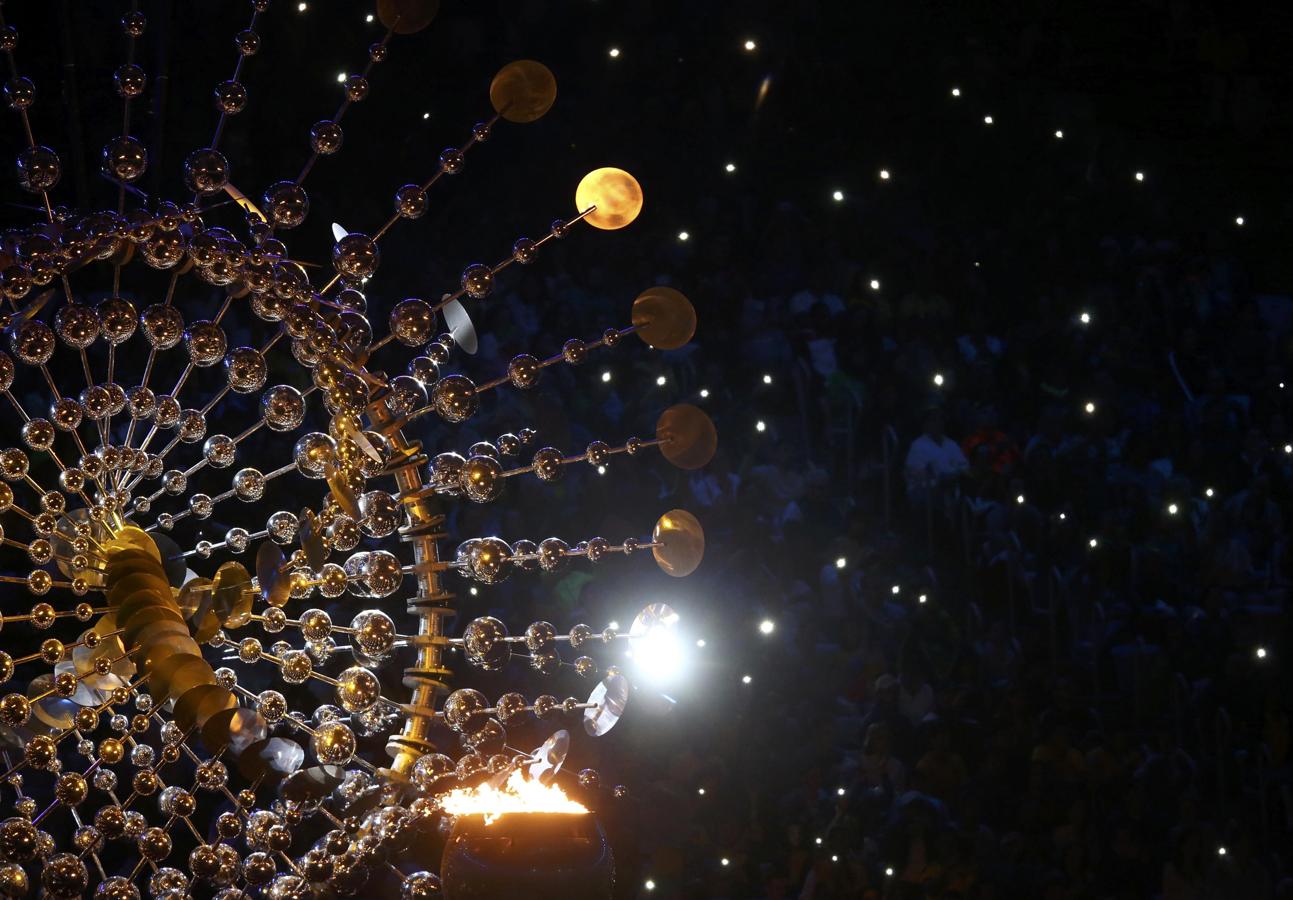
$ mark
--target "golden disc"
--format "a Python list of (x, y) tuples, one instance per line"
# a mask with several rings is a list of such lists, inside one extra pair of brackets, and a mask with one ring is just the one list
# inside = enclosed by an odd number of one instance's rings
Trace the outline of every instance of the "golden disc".
[(321, 534), (318, 519), (309, 508), (303, 508), (298, 518), (299, 526), (299, 542), (306, 555), (308, 565), (313, 570), (318, 571), (327, 560), (328, 551)]
[[(165, 647), (159, 642), (140, 655), (145, 658), (139, 660), (139, 669), (149, 675), (148, 690), (156, 702), (163, 702), (168, 696), (168, 688), (171, 676), (181, 667), (189, 664), (196, 660), (204, 660), (200, 655), (190, 652), (177, 652)], [(183, 639), (176, 639), (178, 644)]]
[(518, 60), (504, 66), (492, 80), (489, 91), (491, 104), (497, 113), (507, 121), (515, 123), (530, 123), (540, 118), (551, 108), (556, 98), (557, 89), (554, 74), (543, 64), (533, 60)]
[(175, 722), (186, 732), (195, 727), (205, 710), (207, 718), (220, 710), (236, 705), (236, 701), (228, 690), (220, 685), (205, 683), (195, 685), (175, 695), (177, 699), (174, 708), (173, 714)]
[(663, 571), (672, 576), (679, 577), (688, 575), (698, 567), (704, 555), (704, 535), (700, 523), (691, 513), (681, 509), (674, 509), (661, 516), (653, 531), (652, 540), (663, 545), (652, 548), (656, 562)]
[(377, 0), (376, 10), (379, 21), (387, 28), (402, 35), (415, 33), (427, 27), (435, 17), (439, 9), (439, 0)]
[(216, 573), (213, 585), (213, 598), (211, 610), (223, 627), (239, 627), (247, 623), (251, 611), (253, 590), (249, 573), (240, 563), (230, 561), (221, 565)]
[(176, 601), (185, 619), (192, 619), (204, 602), (208, 602), (214, 587), (212, 580), (200, 576), (187, 581), (180, 590)]
[[(170, 676), (166, 683), (166, 697), (178, 701), (191, 690), (201, 685), (214, 685), (215, 679), (212, 669), (203, 657), (188, 656), (186, 661), (168, 672)], [(150, 685), (150, 692), (157, 690)]]
[(335, 466), (328, 466), (327, 482), (331, 496), (336, 501), (339, 508), (347, 515), (353, 518), (358, 518), (360, 514), (357, 495), (351, 487), (343, 471)]
[(673, 288), (658, 286), (646, 290), (634, 300), (631, 315), (632, 324), (637, 328), (636, 335), (651, 347), (664, 350), (672, 350), (687, 345), (696, 331), (696, 316), (694, 308), (686, 296)]
[(637, 218), (643, 205), (643, 194), (640, 186), (634, 177), (626, 171), (611, 166), (594, 170), (585, 175), (577, 187), (575, 198), (576, 210), (581, 213), (592, 207), (596, 208), (584, 218), (590, 225), (603, 230), (615, 230), (627, 226)]
[(691, 470), (703, 467), (713, 458), (717, 448), (717, 434), (713, 422), (705, 412), (692, 404), (677, 404), (663, 412), (657, 422), (656, 437), (664, 442), (658, 447), (669, 462), (681, 469)]
[(291, 582), (289, 575), (280, 570), (286, 560), (283, 551), (271, 541), (265, 540), (258, 549), (256, 559), (256, 571), (261, 597), (271, 606), (282, 606), (290, 594)]

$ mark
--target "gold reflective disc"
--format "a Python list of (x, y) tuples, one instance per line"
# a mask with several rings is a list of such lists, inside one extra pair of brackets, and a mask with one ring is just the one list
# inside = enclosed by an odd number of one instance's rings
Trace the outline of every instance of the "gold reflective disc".
[(420, 31), (429, 25), (439, 11), (439, 0), (378, 0), (376, 7), (378, 19), (384, 26), (398, 34), (411, 34)]
[(681, 509), (675, 509), (661, 516), (654, 528), (652, 538), (654, 542), (660, 542), (662, 546), (653, 547), (653, 554), (657, 563), (662, 570), (671, 576), (680, 577), (688, 575), (698, 567), (704, 555), (704, 535), (700, 523), (691, 513)]
[(673, 288), (658, 286), (646, 290), (635, 299), (630, 319), (637, 330), (636, 334), (651, 347), (664, 350), (673, 350), (686, 345), (694, 335), (696, 327), (696, 316), (694, 308), (686, 296)]
[(280, 570), (286, 560), (283, 550), (271, 541), (266, 540), (258, 548), (256, 560), (256, 570), (261, 596), (270, 606), (282, 606), (290, 594), (291, 584), (289, 575)]
[(507, 121), (515, 123), (530, 123), (540, 118), (553, 106), (557, 91), (555, 78), (550, 70), (543, 64), (533, 60), (517, 60), (503, 67), (496, 75), (490, 85), (490, 101), (496, 112)]
[(701, 468), (713, 458), (717, 447), (717, 433), (712, 421), (704, 411), (691, 404), (677, 404), (663, 412), (656, 425), (656, 438), (665, 442), (659, 445), (661, 452), (670, 463), (682, 469), (689, 470)]
[(575, 202), (577, 211), (581, 213), (592, 207), (597, 207), (584, 218), (590, 225), (603, 230), (615, 230), (627, 226), (637, 218), (643, 205), (643, 194), (640, 186), (632, 174), (617, 168), (607, 167), (594, 170), (583, 177), (576, 190)]

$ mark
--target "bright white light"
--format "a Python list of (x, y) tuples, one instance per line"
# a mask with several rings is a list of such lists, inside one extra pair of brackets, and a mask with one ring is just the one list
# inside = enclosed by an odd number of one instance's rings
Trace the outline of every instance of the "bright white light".
[(1145, 176), (1143, 172), (1137, 171), (1134, 177), (1137, 182), (1142, 182), (1145, 180)]
[(881, 180), (890, 180), (890, 172), (886, 169), (881, 169), (879, 172), (879, 176)]
[(614, 631), (618, 631), (620, 627), (618, 621), (613, 620), (608, 623), (608, 628)]
[(1025, 497), (1022, 493), (1016, 497), (1017, 504), (1021, 505), (1025, 503)]
[(879, 290), (881, 286), (879, 280), (875, 279), (871, 279), (869, 282), (869, 287), (873, 290)]
[(896, 595), (900, 593), (900, 585), (894, 584), (891, 588), (891, 594)]
[(838, 862), (839, 858), (838, 855), (832, 855), (831, 859), (833, 863), (834, 862)]
[(1053, 133), (1056, 139), (1063, 139), (1063, 130), (1057, 130)]
[(1256, 650), (1256, 655), (1258, 659), (1265, 659), (1267, 655), (1267, 650), (1263, 647), (1257, 647)]
[(618, 58), (620, 55), (620, 50), (616, 47), (612, 47), (609, 51), (609, 56), (612, 58)]
[(706, 645), (706, 641), (703, 639), (698, 639), (696, 642), (696, 646), (699, 648), (704, 648)]
[(709, 390), (706, 388), (702, 388), (699, 393), (700, 398), (708, 398), (709, 394)]
[(611, 381), (612, 377), (612, 373), (608, 370), (607, 370), (602, 373), (601, 378), (602, 382), (607, 383)]
[(1284, 447), (1284, 452), (1287, 454), (1293, 454), (1293, 445), (1287, 444)]
[(1091, 320), (1091, 315), (1087, 312), (1082, 312), (1079, 317), (1082, 324), (1089, 324)]
[(374, 15), (370, 13), (366, 16), (366, 20), (364, 20), (368, 23), (372, 23), (374, 20)]
[(836, 559), (835, 563), (836, 569), (843, 569), (847, 566), (847, 561), (845, 557), (841, 556)]
[(698, 795), (703, 796), (706, 794), (706, 789), (702, 787), (698, 789)]
[(596, 470), (599, 475), (603, 475), (607, 472), (605, 465), (598, 465)]
[(843, 797), (846, 793), (846, 789), (843, 787), (839, 787), (837, 790), (837, 795)]
[(1094, 414), (1096, 410), (1096, 405), (1092, 402), (1088, 401), (1084, 407), (1086, 414)]
[(1096, 548), (1098, 545), (1098, 539), (1094, 537), (1089, 539), (1089, 546), (1092, 548)]
[(842, 202), (844, 199), (844, 193), (840, 190), (835, 190), (832, 194), (832, 199), (837, 202)]
[(474, 586), (470, 588), (470, 592), (472, 596), (476, 596), (478, 593), (478, 589)]
[(885, 872), (886, 877), (891, 877), (894, 875), (894, 871), (892, 867), (886, 867)]
[(642, 676), (650, 680), (661, 682), (673, 679), (681, 670), (684, 658), (676, 627), (657, 623), (644, 633), (633, 638), (632, 658)]
[(690, 236), (688, 232), (684, 230), (678, 233), (677, 238), (680, 242), (686, 242)]
[(655, 882), (651, 879), (647, 879), (644, 883), (645, 889), (649, 891), (653, 891), (656, 886)]
[(983, 120), (986, 125), (992, 125), (994, 122), (993, 116), (989, 115), (985, 115)]
[(961, 91), (958, 86), (951, 89), (951, 95), (954, 97), (961, 97)]
[(918, 603), (923, 604), (927, 602), (927, 594), (920, 594), (918, 598)]
[(424, 112), (422, 117), (424, 120), (428, 120), (430, 116), (430, 112)]
[(340, 83), (344, 82), (347, 76), (345, 72), (339, 72), (336, 80)]
[(756, 431), (762, 433), (766, 431), (766, 423), (762, 420), (758, 420), (756, 423)]
[(933, 382), (935, 386), (941, 387), (944, 383), (944, 376), (940, 373), (935, 373), (933, 377)]
[(657, 386), (664, 386), (667, 380), (665, 375), (661, 375), (657, 377), (656, 382)]
[(773, 382), (773, 377), (769, 374), (763, 374), (762, 380), (765, 385), (771, 385)]
[(720, 859), (721, 866), (729, 866), (730, 862), (728, 858), (724, 857)]
[(1225, 856), (1227, 852), (1225, 846), (1219, 846), (1217, 852), (1219, 856)]
[(745, 51), (754, 51), (757, 47), (757, 43), (753, 40), (747, 39), (743, 44)]
[(752, 681), (752, 677), (747, 674), (742, 676), (742, 684), (749, 685)]
[(1214, 497), (1214, 490), (1210, 487), (1205, 489), (1205, 496), (1209, 498)]
[(815, 839), (815, 843), (816, 845), (820, 845), (824, 842), (823, 841), (821, 837), (816, 837)]
[(1236, 225), (1240, 226), (1244, 226), (1245, 221), (1243, 216), (1236, 216), (1235, 221)]
[(1062, 512), (1059, 514), (1059, 518), (1061, 521), (1066, 520), (1066, 513)]
[(761, 621), (758, 627), (761, 634), (765, 635), (769, 635), (773, 633), (775, 629), (775, 624), (771, 619), (766, 619)]
[(736, 164), (729, 162), (724, 167), (726, 172), (731, 173), (736, 172)]
[(305, 12), (308, 7), (308, 3), (302, 2), (297, 5), (298, 12)]
[(1175, 503), (1170, 503), (1167, 508), (1168, 514), (1175, 516), (1179, 511), (1179, 506)]

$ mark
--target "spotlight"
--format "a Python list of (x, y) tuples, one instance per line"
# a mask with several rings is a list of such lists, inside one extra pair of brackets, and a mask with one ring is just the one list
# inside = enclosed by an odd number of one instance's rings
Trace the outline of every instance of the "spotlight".
[(1237, 226), (1242, 226), (1245, 224), (1245, 220), (1243, 216), (1238, 216), (1234, 219)]
[(766, 423), (762, 420), (758, 420), (755, 427), (757, 432), (762, 433), (766, 431)]
[(1137, 171), (1134, 177), (1137, 182), (1142, 182), (1145, 180), (1145, 176), (1143, 172)]
[(765, 385), (771, 385), (773, 382), (773, 377), (769, 374), (765, 374), (762, 376), (762, 380)]
[(1091, 320), (1091, 316), (1089, 312), (1083, 311), (1079, 316), (1079, 320), (1083, 325), (1090, 324)]
[(1168, 514), (1174, 516), (1178, 514), (1179, 508), (1176, 503), (1170, 503), (1167, 508)]
[(954, 97), (961, 97), (961, 91), (959, 87), (953, 87), (951, 90), (951, 95)]
[(618, 47), (612, 47), (609, 51), (609, 56), (612, 58), (618, 58), (620, 55), (620, 51)]
[(612, 379), (612, 374), (609, 370), (602, 372), (601, 379), (604, 383), (609, 383)]
[(835, 563), (836, 569), (843, 569), (847, 566), (847, 561), (845, 557), (841, 556), (836, 559)]
[(879, 290), (881, 285), (878, 279), (871, 279), (869, 282), (869, 287), (873, 290)]
[(775, 624), (771, 619), (766, 619), (761, 621), (758, 627), (761, 634), (766, 635), (771, 635), (775, 630)]
[(370, 13), (366, 17), (365, 21), (368, 23), (372, 23), (374, 20), (374, 15)]
[(933, 382), (935, 386), (939, 387), (943, 386), (944, 382), (944, 376), (940, 373), (935, 373), (933, 377)]
[(993, 116), (989, 115), (985, 115), (983, 120), (985, 125), (990, 125), (994, 124)]
[(677, 236), (678, 241), (683, 242), (688, 241), (690, 236), (688, 232), (684, 230), (679, 232)]
[(1267, 656), (1267, 650), (1263, 647), (1257, 647), (1255, 653), (1255, 654), (1258, 659), (1265, 659)]
[(1056, 139), (1063, 139), (1063, 130), (1057, 130), (1053, 133)]
[(645, 678), (656, 681), (668, 681), (677, 674), (683, 664), (683, 653), (677, 630), (679, 618), (676, 612), (671, 611), (669, 615), (645, 623), (635, 622), (629, 638), (635, 664)]
[(1092, 537), (1089, 541), (1089, 547), (1094, 549), (1098, 547), (1098, 538)]
[(1088, 401), (1084, 407), (1085, 412), (1089, 415), (1095, 413), (1096, 409), (1096, 405), (1092, 402)]
[(832, 199), (837, 202), (842, 202), (844, 199), (844, 193), (840, 190), (835, 190), (832, 194)]
[(891, 588), (891, 594), (896, 595), (900, 593), (900, 585), (894, 584)]
[(837, 790), (837, 795), (843, 797), (846, 793), (846, 789), (843, 787), (839, 787)]
[(757, 49), (757, 45), (755, 41), (747, 38), (743, 45), (745, 50), (751, 52)]
[(1024, 504), (1026, 499), (1024, 495), (1022, 494), (1016, 496), (1016, 503), (1020, 505)]
[(654, 891), (656, 884), (653, 880), (648, 878), (644, 883), (644, 888), (648, 891)]
[(882, 180), (890, 180), (890, 174), (887, 169), (881, 169), (879, 172), (879, 178)]
[(725, 867), (729, 866), (730, 862), (728, 858), (724, 857), (720, 859), (721, 866)]
[(704, 398), (708, 398), (709, 394), (709, 390), (706, 388), (702, 388), (699, 393), (699, 395), (702, 399)]
[(742, 676), (742, 684), (749, 685), (752, 681), (752, 677), (747, 674)]
[(731, 173), (736, 172), (736, 164), (729, 162), (724, 167), (726, 172)]
[(697, 792), (699, 796), (704, 796), (706, 793), (706, 789), (702, 787), (700, 788), (699, 788)]
[(696, 642), (696, 646), (699, 648), (704, 648), (706, 645), (706, 641), (703, 639), (698, 639)]
[(665, 375), (661, 375), (657, 377), (656, 382), (657, 386), (664, 386), (667, 380)]
[(300, 2), (297, 7), (298, 12), (305, 12), (308, 8), (308, 4), (304, 2)]
[(920, 594), (917, 601), (921, 604), (925, 604), (927, 601), (927, 594)]
[(1211, 498), (1214, 496), (1214, 489), (1210, 488), (1206, 488), (1204, 492), (1206, 497)]
[(340, 72), (337, 76), (337, 83), (343, 83), (346, 79), (346, 72)]

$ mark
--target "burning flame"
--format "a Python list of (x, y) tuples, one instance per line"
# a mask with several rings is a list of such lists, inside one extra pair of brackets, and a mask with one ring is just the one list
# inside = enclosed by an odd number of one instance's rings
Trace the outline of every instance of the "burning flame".
[(566, 796), (556, 784), (546, 785), (530, 780), (518, 769), (512, 773), (500, 789), (483, 785), (471, 789), (458, 788), (441, 797), (441, 807), (451, 816), (483, 815), (485, 824), (489, 825), (504, 814), (532, 813), (587, 814), (587, 808)]

